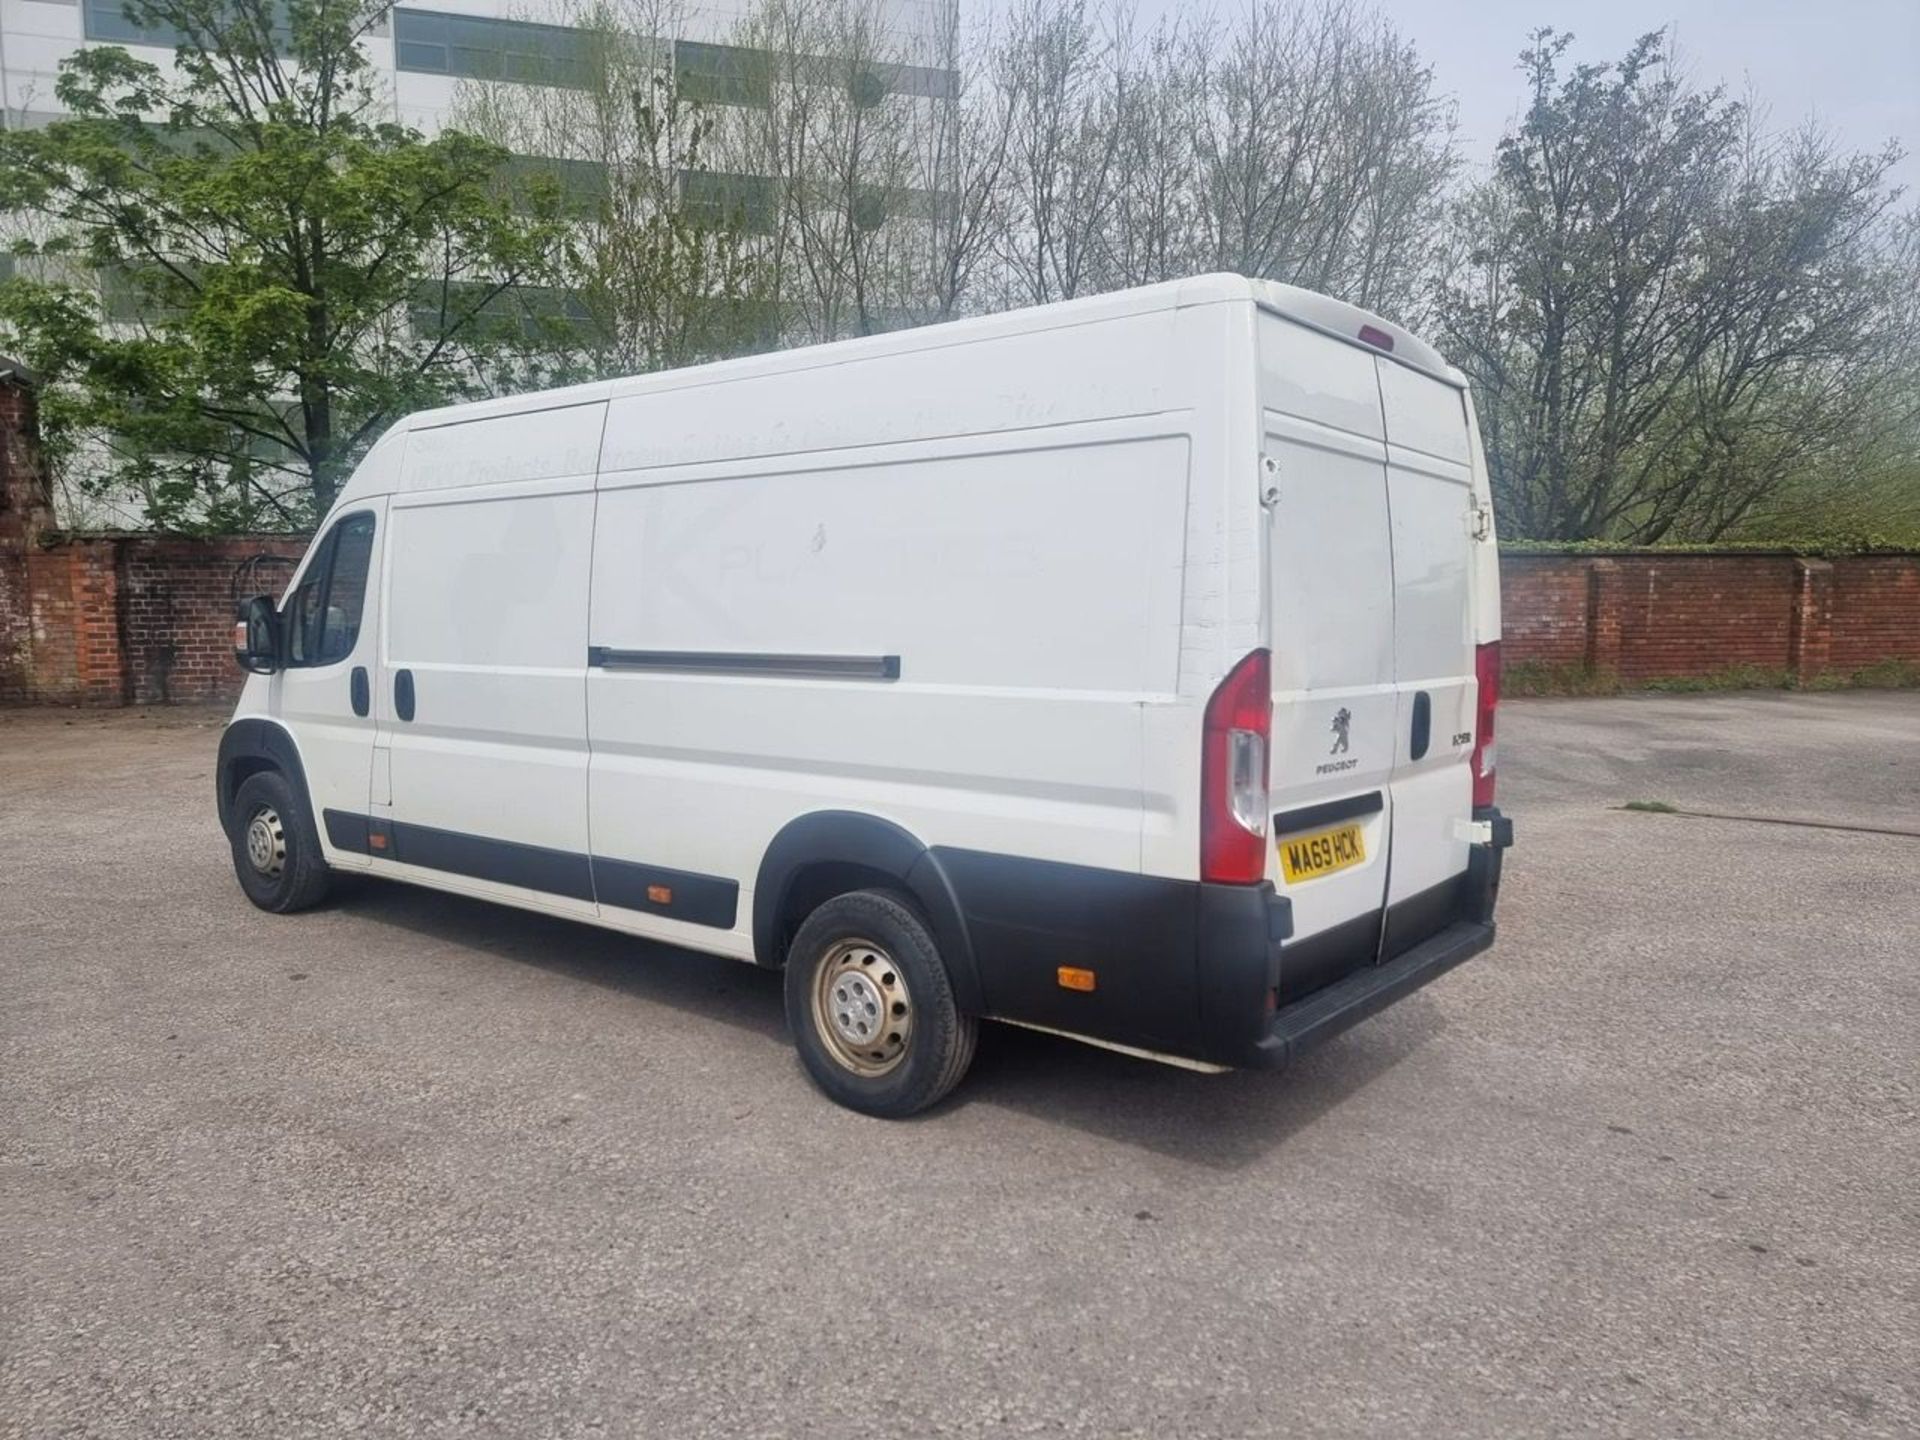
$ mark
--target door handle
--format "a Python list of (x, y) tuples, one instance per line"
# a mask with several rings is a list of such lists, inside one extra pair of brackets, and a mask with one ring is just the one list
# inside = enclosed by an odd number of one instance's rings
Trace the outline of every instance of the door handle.
[(365, 667), (355, 665), (350, 674), (350, 699), (352, 710), (356, 716), (364, 718), (370, 713), (370, 689), (368, 673)]
[(416, 701), (414, 680), (411, 671), (403, 668), (396, 672), (394, 682), (394, 704), (397, 717), (404, 722), (411, 722), (415, 716)]
[(1410, 758), (1415, 761), (1422, 759), (1429, 749), (1431, 734), (1431, 698), (1427, 691), (1419, 691), (1414, 698), (1410, 744)]

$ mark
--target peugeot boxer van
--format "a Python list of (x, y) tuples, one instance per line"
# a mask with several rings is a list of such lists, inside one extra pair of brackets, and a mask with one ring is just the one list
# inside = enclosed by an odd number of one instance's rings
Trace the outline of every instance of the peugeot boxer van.
[(938, 1101), (965, 1073), (982, 1019), (1029, 1026), (1192, 1068), (1277, 1067), (1488, 946), (1508, 824), (1493, 805), (1500, 628), (1493, 518), (1473, 407), (1461, 375), (1414, 335), (1349, 305), (1279, 284), (1215, 275), (924, 329), (420, 413), (390, 428), (345, 485), (283, 598), (242, 604), (235, 653), (250, 675), (218, 754), (218, 808), (245, 895), (276, 914), (313, 906), (338, 874), (376, 875), (545, 912), (783, 971), (788, 1019), (806, 1071), (833, 1100), (876, 1115), (903, 1116)]

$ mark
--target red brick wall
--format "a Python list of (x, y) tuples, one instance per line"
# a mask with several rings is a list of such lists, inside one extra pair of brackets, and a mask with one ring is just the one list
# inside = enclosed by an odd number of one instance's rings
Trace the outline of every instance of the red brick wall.
[[(16, 637), (12, 651), (0, 652), (0, 700), (98, 705), (223, 702), (234, 697), (244, 679), (231, 654), (234, 588), (242, 564), (262, 553), (297, 561), (306, 540), (279, 536), (229, 537), (207, 540), (123, 536), (43, 539), (15, 556), (23, 583), (14, 590), (0, 589), (0, 634)], [(260, 566), (250, 587), (277, 593), (291, 574), (290, 565)]]
[[(148, 536), (62, 537), (55, 535), (34, 429), (30, 390), (15, 372), (0, 365), (0, 699), (105, 705), (223, 701), (235, 694), (244, 678), (231, 659), (232, 602), (238, 589), (279, 591), (292, 572), (288, 565), (266, 566), (244, 581), (240, 569), (253, 555), (299, 558), (305, 539), (267, 536), (194, 540)], [(1920, 554), (1809, 560), (1786, 554), (1703, 555), (1624, 553), (1608, 556), (1503, 555), (1504, 660), (1510, 665), (1541, 663), (1614, 672), (1629, 681), (1707, 673), (1740, 663), (1809, 677), (1829, 668), (1846, 672), (1890, 657), (1920, 661)]]
[(14, 366), (0, 359), (0, 702), (37, 701), (101, 705), (221, 701), (233, 697), (244, 678), (230, 656), (235, 588), (278, 591), (292, 573), (289, 565), (262, 566), (248, 578), (239, 573), (249, 557), (264, 554), (295, 560), (304, 552), (305, 539), (274, 536), (194, 540), (148, 536), (65, 537), (54, 532), (48, 482), (40, 456), (32, 382)]
[(1700, 674), (1738, 664), (1778, 669), (1788, 666), (1795, 570), (1792, 556), (1696, 556), (1676, 557), (1619, 557), (1621, 626), (1619, 672), (1627, 680)]
[(1838, 669), (1853, 669), (1891, 658), (1920, 662), (1920, 556), (1866, 556), (1835, 562), (1833, 579), (1831, 664)]
[[(1708, 673), (1741, 663), (1808, 676), (1829, 668), (1845, 672), (1889, 657), (1920, 661), (1920, 555), (1860, 556), (1821, 561), (1785, 555), (1619, 555), (1609, 557), (1508, 555), (1502, 559), (1504, 662), (1591, 665), (1633, 680)], [(297, 560), (306, 542), (288, 537), (227, 537), (211, 540), (128, 537), (43, 540), (23, 550), (0, 533), (0, 636), (27, 634), (11, 665), (0, 650), (0, 699), (93, 704), (216, 702), (232, 698), (244, 678), (231, 659), (232, 594), (237, 570), (251, 555), (269, 554)], [(277, 591), (292, 573), (284, 564), (257, 571), (257, 588)]]
[(29, 556), (38, 537), (52, 525), (51, 507), (40, 463), (34, 405), (29, 381), (15, 373), (0, 374), (0, 700), (25, 698), (28, 692), (27, 669), (34, 645), (31, 598), (40, 580), (30, 569)]
[(1739, 664), (1792, 672), (1804, 679), (1825, 670), (1849, 671), (1886, 658), (1920, 659), (1920, 555), (1848, 556), (1819, 561), (1786, 554), (1616, 554), (1608, 556), (1503, 555), (1503, 663), (1595, 666), (1613, 669), (1626, 681), (1705, 674)]
[[(233, 697), (244, 677), (232, 659), (233, 602), (238, 571), (252, 555), (269, 554), (298, 560), (306, 541), (279, 537), (224, 537), (218, 540), (146, 539), (118, 540), (118, 605), (128, 698), (133, 703), (217, 702)], [(259, 567), (252, 589), (279, 591), (293, 572), (286, 566)]]
[(1503, 661), (1510, 664), (1517, 655), (1531, 661), (1557, 665), (1579, 665), (1587, 655), (1589, 576), (1585, 564), (1536, 563), (1536, 557), (1504, 557), (1502, 563)]

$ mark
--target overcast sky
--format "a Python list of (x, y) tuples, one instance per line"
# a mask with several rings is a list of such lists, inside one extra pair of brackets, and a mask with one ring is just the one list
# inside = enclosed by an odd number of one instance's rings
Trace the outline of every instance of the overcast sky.
[[(1459, 103), (1461, 153), (1482, 165), (1520, 102), (1520, 78), (1513, 65), (1529, 31), (1544, 24), (1573, 32), (1580, 60), (1616, 59), (1645, 31), (1667, 26), (1692, 74), (1703, 83), (1723, 82), (1736, 93), (1751, 88), (1781, 128), (1814, 113), (1856, 148), (1877, 149), (1891, 137), (1910, 152), (1920, 150), (1920, 0), (1373, 0), (1416, 44), (1435, 69), (1440, 87)], [(1920, 191), (1920, 155), (1909, 153), (1896, 174), (1912, 201)], [(1139, 0), (1143, 19), (1194, 8), (1172, 0)], [(1232, 14), (1232, 0), (1217, 0), (1216, 15)]]

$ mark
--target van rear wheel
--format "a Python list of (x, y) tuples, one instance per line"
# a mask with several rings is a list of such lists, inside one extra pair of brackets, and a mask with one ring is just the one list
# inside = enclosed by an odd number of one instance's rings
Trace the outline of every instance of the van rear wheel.
[(974, 1054), (977, 1023), (957, 1008), (951, 983), (928, 926), (906, 895), (864, 889), (833, 897), (806, 918), (789, 949), (785, 978), (786, 1012), (803, 1063), (814, 1083), (834, 1101), (867, 1114), (893, 1119), (917, 1113), (942, 1099), (962, 1078)]
[(331, 874), (322, 856), (310, 815), (280, 772), (268, 770), (246, 777), (237, 791), (229, 814), (234, 868), (242, 890), (256, 907), (275, 913), (287, 913), (311, 907), (325, 897)]

